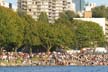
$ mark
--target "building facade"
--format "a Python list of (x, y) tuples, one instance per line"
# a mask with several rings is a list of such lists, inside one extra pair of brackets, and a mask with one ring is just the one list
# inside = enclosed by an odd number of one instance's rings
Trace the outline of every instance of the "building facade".
[(85, 6), (85, 0), (73, 0), (73, 3), (75, 3), (75, 6), (76, 12), (82, 12), (84, 10)]
[(92, 18), (92, 11), (84, 11), (83, 16), (85, 18)]
[(75, 7), (74, 9), (74, 3), (73, 5), (72, 0), (18, 0), (18, 12), (27, 13), (27, 14), (32, 16), (32, 19), (33, 17), (36, 21), (37, 20), (41, 12), (46, 12), (47, 16), (48, 14), (49, 23), (54, 23), (54, 20), (59, 18), (59, 13), (64, 11), (69, 10), (74, 11)]
[(96, 3), (87, 3), (85, 7), (85, 11), (91, 11), (91, 9), (96, 7)]
[[(105, 32), (106, 39), (107, 44), (108, 42), (108, 20), (106, 18), (105, 22), (105, 26), (106, 34)], [(108, 49), (108, 44), (107, 47)]]
[[(82, 9), (79, 9), (79, 11), (77, 11), (78, 15), (82, 18), (82, 17), (87, 18), (92, 18), (92, 8), (95, 8), (96, 7), (96, 3), (86, 3), (84, 4)], [(76, 1), (77, 1), (78, 0), (76, 0)], [(80, 8), (81, 8), (81, 7), (80, 6)]]

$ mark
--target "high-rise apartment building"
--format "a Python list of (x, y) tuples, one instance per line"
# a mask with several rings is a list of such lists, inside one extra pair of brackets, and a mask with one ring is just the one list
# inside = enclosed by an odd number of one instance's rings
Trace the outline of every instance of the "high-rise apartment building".
[(85, 4), (85, 0), (74, 0), (72, 1), (76, 4), (75, 5), (76, 12), (80, 12), (84, 10)]
[(27, 13), (27, 14), (32, 16), (35, 20), (37, 20), (41, 12), (47, 12), (45, 13), (49, 16), (48, 17), (50, 23), (54, 23), (54, 20), (59, 18), (59, 13), (65, 11), (65, 10), (69, 10), (74, 11), (75, 8), (73, 7), (75, 7), (73, 3), (72, 4), (72, 0), (18, 0), (18, 12), (20, 12)]

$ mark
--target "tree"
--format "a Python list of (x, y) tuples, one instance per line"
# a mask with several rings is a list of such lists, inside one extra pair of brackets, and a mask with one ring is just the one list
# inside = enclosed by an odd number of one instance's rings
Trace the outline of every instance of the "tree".
[(37, 28), (38, 26), (37, 25), (41, 23), (35, 21), (31, 16), (24, 14), (19, 14), (23, 21), (24, 26), (23, 33), (23, 43), (22, 44), (26, 51), (27, 49), (29, 52), (29, 49), (31, 54), (32, 50), (32, 46), (35, 46), (40, 44), (40, 40), (38, 36), (37, 35)]
[[(50, 51), (51, 48), (55, 46), (59, 46), (64, 45), (62, 46), (67, 46), (73, 43), (73, 39), (72, 41), (73, 38), (73, 35), (70, 29), (69, 30), (67, 26), (60, 23), (59, 24), (59, 20), (58, 19), (58, 23), (53, 24), (49, 24), (48, 22), (48, 18), (47, 15), (42, 15), (44, 16), (43, 18), (41, 14), (39, 17), (40, 17), (38, 21), (37, 22), (37, 30), (36, 30), (38, 34), (37, 34), (40, 40), (41, 46), (45, 48), (47, 52)], [(70, 35), (67, 35), (68, 34)]]
[(108, 7), (103, 6), (99, 6), (92, 9), (93, 18), (94, 17), (103, 17), (108, 18)]
[(88, 47), (96, 45), (101, 47), (104, 40), (104, 36), (102, 30), (102, 29), (98, 24), (91, 22), (82, 21), (74, 20), (71, 18), (74, 16), (70, 14), (72, 13), (68, 11), (66, 12), (60, 13), (60, 18), (57, 20), (56, 20), (54, 24), (49, 24), (47, 14), (42, 12), (39, 17), (38, 21), (36, 21), (30, 16), (23, 14), (18, 14), (9, 9), (2, 7), (0, 7), (0, 46), (4, 47), (8, 47), (7, 48), (8, 51), (12, 51), (13, 48), (16, 51), (18, 47), (23, 46), (27, 49), (28, 49), (29, 52), (32, 51), (32, 46), (40, 46), (44, 48), (48, 52), (54, 47), (62, 47), (66, 49), (66, 47), (71, 48), (79, 48), (79, 49), (83, 47)]
[(64, 46), (68, 46), (69, 47), (73, 42), (73, 35), (70, 29), (68, 29), (65, 25), (59, 24), (54, 25), (48, 24), (43, 24), (45, 23), (38, 25), (38, 29), (39, 27), (38, 32), (38, 36), (41, 42), (42, 47), (44, 47), (48, 53), (52, 47), (56, 45), (57, 46), (62, 46), (60, 45)]
[(73, 20), (73, 18), (79, 17), (78, 14), (77, 14), (72, 11), (68, 11), (70, 10), (66, 11), (65, 12), (66, 16), (67, 14), (68, 20), (72, 21), (70, 20)]
[[(75, 37), (74, 32), (67, 25), (63, 25), (63, 24), (56, 24), (56, 25), (54, 25), (55, 26), (54, 30), (56, 29), (56, 30), (54, 34), (56, 34), (57, 38), (56, 39), (55, 45), (62, 46), (62, 47), (66, 48), (67, 46), (68, 48), (72, 48), (72, 46), (74, 45), (74, 37)], [(57, 28), (57, 29), (56, 28)]]
[(23, 27), (23, 23), (19, 16), (18, 17), (17, 13), (14, 12), (10, 9), (2, 7), (0, 7), (0, 44), (1, 46), (5, 46), (9, 47), (11, 44), (12, 46), (15, 45), (14, 48), (19, 47), (17, 46), (21, 45), (22, 41), (23, 37), (22, 39), (23, 30), (22, 32)]
[(45, 12), (41, 12), (39, 16), (38, 21), (39, 22), (49, 23), (48, 20), (47, 14)]
[[(76, 35), (77, 44), (79, 47), (78, 46), (79, 49), (85, 47), (89, 47), (94, 46), (92, 47), (96, 46), (94, 45), (100, 46), (101, 43), (104, 42), (104, 35), (101, 27), (96, 23), (92, 22), (80, 21), (75, 21), (79, 24), (76, 24), (77, 26), (75, 33)], [(97, 44), (95, 44), (95, 43), (96, 43)]]
[[(56, 20), (55, 21), (55, 25), (56, 23), (61, 24), (70, 24), (69, 17), (65, 14), (67, 13), (63, 12), (59, 14), (59, 18)], [(70, 17), (71, 19), (71, 16)]]

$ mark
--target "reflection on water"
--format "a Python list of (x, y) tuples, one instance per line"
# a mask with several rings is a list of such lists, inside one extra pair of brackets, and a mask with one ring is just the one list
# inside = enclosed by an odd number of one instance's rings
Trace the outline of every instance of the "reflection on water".
[(108, 72), (108, 68), (107, 70), (108, 66), (87, 66), (89, 67), (83, 66), (33, 66), (31, 67), (0, 67), (0, 72)]

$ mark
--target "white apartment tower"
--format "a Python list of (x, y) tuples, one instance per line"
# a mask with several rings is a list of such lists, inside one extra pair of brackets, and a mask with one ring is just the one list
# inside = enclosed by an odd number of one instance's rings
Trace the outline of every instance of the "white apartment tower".
[(69, 10), (74, 11), (74, 3), (73, 5), (72, 0), (18, 0), (18, 12), (20, 12), (27, 13), (27, 14), (32, 16), (32, 19), (33, 17), (36, 21), (37, 20), (39, 15), (40, 15), (41, 12), (47, 12), (45, 13), (49, 16), (48, 17), (50, 23), (54, 23), (54, 20), (59, 18), (59, 13), (63, 11)]

